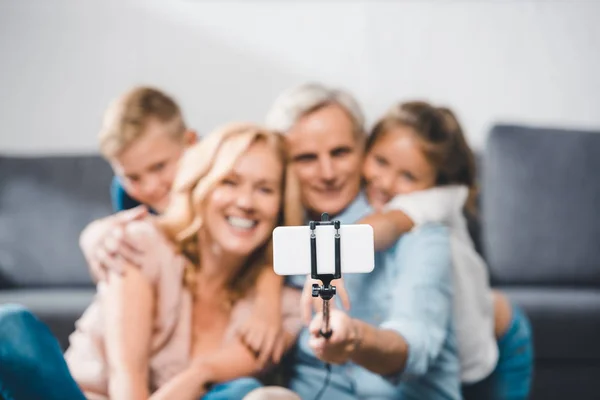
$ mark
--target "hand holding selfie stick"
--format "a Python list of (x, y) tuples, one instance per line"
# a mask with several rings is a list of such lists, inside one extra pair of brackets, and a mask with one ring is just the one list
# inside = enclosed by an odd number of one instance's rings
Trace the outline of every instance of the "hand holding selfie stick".
[[(336, 293), (336, 287), (331, 285), (332, 280), (341, 278), (341, 270), (340, 221), (336, 220), (330, 221), (328, 213), (323, 213), (321, 217), (321, 221), (309, 221), (310, 235), (311, 261), (311, 278), (321, 280), (323, 285), (315, 284), (312, 285), (312, 297), (321, 297), (323, 301), (323, 326), (320, 331), (320, 335), (327, 339), (331, 338), (332, 332), (329, 326), (329, 319), (330, 301)], [(317, 271), (317, 257), (316, 234), (316, 225), (333, 225), (335, 230), (334, 238), (335, 242), (335, 259), (334, 274), (319, 274)]]

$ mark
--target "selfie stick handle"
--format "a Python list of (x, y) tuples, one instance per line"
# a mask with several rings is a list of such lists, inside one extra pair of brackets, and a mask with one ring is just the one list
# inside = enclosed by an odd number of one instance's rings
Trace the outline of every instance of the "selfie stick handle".
[[(328, 213), (323, 213), (321, 217), (321, 221), (309, 221), (310, 233), (311, 259), (311, 279), (320, 279), (324, 285), (312, 284), (312, 297), (321, 297), (323, 301), (323, 327), (320, 331), (320, 334), (327, 339), (331, 337), (332, 332), (329, 326), (329, 322), (330, 301), (336, 293), (336, 287), (331, 285), (332, 280), (341, 278), (341, 248), (340, 225), (340, 221), (336, 220), (330, 221)], [(335, 242), (335, 259), (334, 274), (318, 274), (317, 269), (316, 227), (319, 225), (333, 225), (335, 230), (334, 238)]]

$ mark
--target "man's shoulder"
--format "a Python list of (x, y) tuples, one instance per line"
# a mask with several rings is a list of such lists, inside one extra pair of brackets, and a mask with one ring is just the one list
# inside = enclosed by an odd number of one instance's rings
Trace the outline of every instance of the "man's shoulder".
[(398, 240), (397, 245), (401, 245), (405, 243), (409, 243), (425, 241), (440, 240), (449, 240), (450, 230), (445, 224), (430, 222), (432, 223), (426, 223), (419, 226), (407, 233), (400, 237), (399, 242)]
[(399, 239), (389, 250), (391, 252), (395, 254), (401, 252), (422, 248), (429, 250), (431, 250), (433, 246), (438, 247), (440, 246), (449, 247), (450, 239), (450, 230), (445, 224), (431, 222), (420, 225), (406, 234), (402, 235)]

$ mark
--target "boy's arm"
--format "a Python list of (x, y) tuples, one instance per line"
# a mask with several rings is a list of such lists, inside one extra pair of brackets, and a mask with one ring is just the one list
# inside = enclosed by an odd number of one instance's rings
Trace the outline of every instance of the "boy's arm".
[(257, 279), (256, 288), (256, 298), (252, 310), (252, 314), (244, 324), (239, 328), (238, 332), (243, 342), (259, 355), (259, 362), (264, 366), (271, 358), (275, 363), (279, 362), (284, 350), (284, 342), (281, 334), (282, 326), (282, 316), (281, 301), (283, 281), (283, 277), (276, 275), (271, 264), (265, 264)]

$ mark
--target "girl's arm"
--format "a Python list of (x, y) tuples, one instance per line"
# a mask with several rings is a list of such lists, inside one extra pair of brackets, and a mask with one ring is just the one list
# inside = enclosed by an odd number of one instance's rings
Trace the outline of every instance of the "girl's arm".
[(374, 233), (374, 245), (376, 251), (384, 250), (397, 242), (400, 236), (405, 233), (410, 231), (414, 226), (413, 220), (401, 210), (387, 210), (389, 211), (376, 212), (367, 216), (358, 222), (360, 224), (368, 224), (372, 226)]
[(436, 187), (404, 195), (399, 195), (395, 197), (387, 204), (382, 212), (377, 212), (366, 217), (358, 223), (368, 223), (374, 228), (375, 250), (383, 250), (394, 244), (401, 235), (411, 230), (414, 226), (430, 222), (449, 224), (454, 214), (461, 212), (468, 195), (468, 189), (464, 186), (451, 185)]

